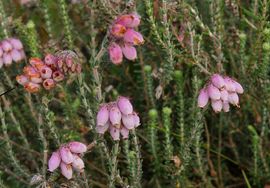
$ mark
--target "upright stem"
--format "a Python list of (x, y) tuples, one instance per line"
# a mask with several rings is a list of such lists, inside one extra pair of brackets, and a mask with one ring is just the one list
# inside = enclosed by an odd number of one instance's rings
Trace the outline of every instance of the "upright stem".
[(110, 171), (109, 184), (109, 188), (115, 188), (115, 180), (117, 176), (117, 158), (119, 151), (119, 141), (115, 141), (113, 146), (111, 159), (110, 164)]

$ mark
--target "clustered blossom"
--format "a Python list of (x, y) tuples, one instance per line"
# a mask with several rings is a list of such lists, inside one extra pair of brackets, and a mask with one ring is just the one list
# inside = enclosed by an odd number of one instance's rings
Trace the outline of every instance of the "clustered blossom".
[(110, 29), (110, 32), (112, 40), (108, 48), (110, 59), (113, 63), (117, 65), (122, 63), (123, 59), (123, 55), (129, 60), (135, 60), (137, 57), (137, 52), (135, 47), (134, 46), (143, 44), (144, 42), (143, 36), (138, 32), (133, 29), (138, 26), (140, 23), (140, 17), (137, 13), (133, 13), (131, 14), (123, 15), (118, 17), (112, 25)]
[(85, 144), (75, 141), (73, 141), (61, 146), (57, 151), (53, 152), (48, 162), (48, 169), (51, 172), (55, 171), (60, 165), (60, 167), (62, 175), (66, 177), (67, 179), (71, 179), (72, 178), (73, 170), (77, 171), (78, 173), (83, 172), (85, 166), (83, 161), (81, 158), (83, 153), (87, 151), (87, 147)]
[(108, 129), (114, 141), (115, 140), (120, 140), (120, 133), (124, 139), (127, 139), (129, 135), (129, 131), (139, 126), (140, 124), (140, 119), (136, 112), (133, 111), (133, 107), (129, 99), (123, 96), (119, 97), (117, 101), (105, 104), (102, 105), (99, 110), (97, 115), (96, 124), (96, 132), (100, 134), (104, 134)]
[(213, 74), (208, 84), (202, 89), (200, 91), (198, 99), (198, 106), (202, 108), (204, 108), (207, 104), (210, 98), (211, 105), (214, 111), (217, 113), (222, 111), (227, 112), (230, 110), (230, 104), (239, 107), (239, 98), (238, 94), (243, 94), (244, 90), (242, 86), (238, 82), (231, 78), (227, 76), (222, 76), (218, 74)]
[(20, 40), (15, 38), (7, 38), (9, 39), (4, 39), (0, 44), (0, 68), (2, 68), (4, 64), (5, 66), (9, 66), (13, 63), (11, 62), (18, 62), (22, 61), (25, 57), (23, 46)]
[(40, 91), (42, 87), (47, 90), (50, 90), (55, 87), (57, 83), (63, 81), (66, 75), (80, 73), (81, 71), (81, 65), (75, 62), (72, 55), (62, 55), (64, 54), (57, 55), (47, 54), (43, 61), (39, 58), (31, 58), (29, 61), (30, 65), (25, 66), (23, 70), (23, 74), (16, 77), (17, 82), (22, 85), (23, 85), (26, 90), (31, 93), (35, 93)]

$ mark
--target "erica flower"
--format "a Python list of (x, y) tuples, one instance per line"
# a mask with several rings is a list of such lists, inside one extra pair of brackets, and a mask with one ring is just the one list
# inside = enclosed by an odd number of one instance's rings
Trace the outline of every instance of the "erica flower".
[(75, 141), (74, 141), (61, 146), (59, 150), (53, 152), (48, 162), (48, 169), (51, 173), (52, 172), (58, 168), (59, 167), (60, 167), (62, 175), (66, 177), (67, 179), (71, 179), (73, 174), (73, 169), (81, 173), (84, 169), (84, 163), (81, 157), (81, 153), (82, 155), (87, 149), (86, 145), (82, 143)]
[(112, 39), (111, 43), (108, 48), (110, 59), (113, 63), (117, 65), (122, 63), (123, 59), (123, 55), (129, 60), (135, 60), (137, 57), (137, 53), (136, 49), (133, 45), (139, 45), (143, 44), (144, 40), (142, 35), (138, 32), (133, 29), (138, 26), (140, 23), (140, 16), (135, 13), (131, 13), (133, 14), (128, 14), (120, 16), (115, 20), (110, 29), (111, 39)]
[(206, 86), (202, 89), (200, 91), (198, 98), (198, 107), (203, 108), (206, 106), (210, 98), (211, 105), (214, 111), (217, 113), (222, 111), (227, 112), (230, 110), (230, 104), (239, 107), (239, 98), (238, 94), (242, 94), (244, 91), (243, 87), (238, 82), (231, 78), (226, 76), (226, 77), (222, 76), (218, 74), (214, 74), (209, 81)]
[(111, 103), (105, 104), (102, 105), (99, 110), (97, 116), (96, 132), (100, 134), (104, 134), (108, 130), (110, 134), (111, 135), (113, 140), (120, 140), (120, 136), (121, 134), (124, 139), (127, 139), (129, 134), (129, 130), (131, 130), (139, 126), (140, 124), (140, 119), (138, 115), (133, 111), (133, 107), (129, 99), (125, 97), (120, 96), (117, 101)]

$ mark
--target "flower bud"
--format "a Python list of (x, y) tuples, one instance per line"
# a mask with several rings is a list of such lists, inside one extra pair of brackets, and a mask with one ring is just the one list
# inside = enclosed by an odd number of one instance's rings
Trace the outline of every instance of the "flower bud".
[(144, 43), (144, 41), (143, 37), (140, 33), (135, 31), (136, 30), (130, 29), (128, 29), (124, 35), (124, 41), (131, 44), (135, 45), (139, 45)]
[(120, 127), (121, 123), (121, 113), (117, 106), (115, 105), (114, 105), (110, 108), (109, 113), (109, 118), (112, 125), (118, 128)]
[(105, 125), (101, 126), (97, 125), (96, 128), (96, 132), (100, 134), (104, 134), (108, 129), (110, 125), (110, 124), (108, 121)]
[(234, 93), (229, 93), (228, 98), (229, 103), (233, 104), (231, 105), (239, 106), (239, 98), (237, 94), (238, 93), (232, 92)]
[(68, 164), (72, 163), (74, 159), (72, 154), (69, 148), (65, 146), (62, 146), (60, 149), (60, 154), (61, 158), (64, 163)]
[(209, 86), (208, 84), (207, 90), (209, 97), (213, 100), (219, 100), (221, 96), (220, 92), (218, 88), (211, 84)]
[(73, 174), (72, 167), (72, 166), (68, 164), (66, 164), (63, 162), (61, 162), (60, 166), (61, 170), (61, 174), (68, 179), (68, 180), (72, 178), (72, 172)]
[(69, 148), (71, 152), (76, 153), (83, 153), (87, 151), (87, 146), (84, 144), (80, 142), (74, 141), (72, 143), (71, 141), (68, 145)]
[(108, 122), (109, 118), (109, 111), (107, 105), (103, 105), (99, 110), (97, 116), (97, 126), (103, 126)]
[(19, 50), (23, 49), (23, 46), (20, 40), (14, 38), (10, 38), (9, 41), (13, 48)]
[(110, 57), (110, 59), (112, 62), (113, 63), (117, 65), (122, 63), (123, 59), (123, 56), (121, 48), (118, 44), (114, 43), (112, 43), (109, 47), (108, 49)]
[(212, 100), (211, 103), (212, 109), (213, 107), (214, 112), (219, 113), (217, 112), (221, 112), (223, 105), (222, 101), (220, 100), (215, 100), (217, 101)]
[(122, 135), (123, 139), (128, 139), (129, 135), (129, 130), (127, 128), (123, 127), (122, 127), (120, 131), (121, 135)]
[(28, 78), (24, 75), (18, 75), (17, 77), (16, 75), (16, 80), (19, 84), (24, 85), (29, 82)]
[(117, 101), (117, 105), (119, 109), (121, 112), (122, 113), (125, 115), (132, 114), (133, 112), (133, 107), (129, 99), (125, 97), (120, 96)]
[(134, 128), (135, 126), (134, 118), (132, 114), (128, 115), (122, 115), (122, 121), (125, 127), (130, 130)]
[(57, 152), (53, 152), (48, 162), (49, 171), (52, 172), (59, 167), (61, 160), (61, 158), (58, 151)]
[(110, 130), (109, 130), (112, 137), (114, 141), (119, 140), (120, 140), (120, 129), (117, 128), (113, 126), (110, 126)]
[(81, 172), (82, 172), (85, 166), (83, 160), (77, 155), (73, 155), (74, 157), (74, 161), (72, 162), (72, 166), (76, 171)]
[(218, 74), (213, 74), (215, 75), (212, 75), (211, 79), (211, 83), (216, 87), (220, 89), (224, 87), (225, 86), (225, 82), (222, 76)]
[(52, 79), (47, 79), (43, 81), (43, 86), (46, 90), (50, 90), (55, 87), (56, 84), (54, 80)]
[(207, 91), (204, 87), (203, 89), (201, 89), (199, 94), (197, 104), (198, 102), (198, 107), (203, 108), (206, 106), (209, 100), (209, 96)]
[(123, 44), (125, 45), (121, 48), (124, 55), (128, 60), (135, 60), (137, 57), (137, 53), (136, 48), (128, 44)]
[(110, 32), (111, 32), (112, 35), (118, 38), (119, 38), (123, 37), (126, 31), (126, 27), (120, 24), (113, 24), (113, 25)]

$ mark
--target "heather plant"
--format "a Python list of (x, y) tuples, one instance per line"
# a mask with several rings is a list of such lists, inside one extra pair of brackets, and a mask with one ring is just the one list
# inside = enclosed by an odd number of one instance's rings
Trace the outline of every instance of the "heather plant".
[(0, 0), (0, 123), (0, 188), (53, 187), (88, 188), (93, 187), (108, 188), (125, 187), (137, 188), (150, 187), (164, 188), (177, 187), (266, 187), (270, 187), (270, 155), (269, 151), (270, 97), (270, 2), (266, 0), (174, 0), (170, 1), (156, 0)]

